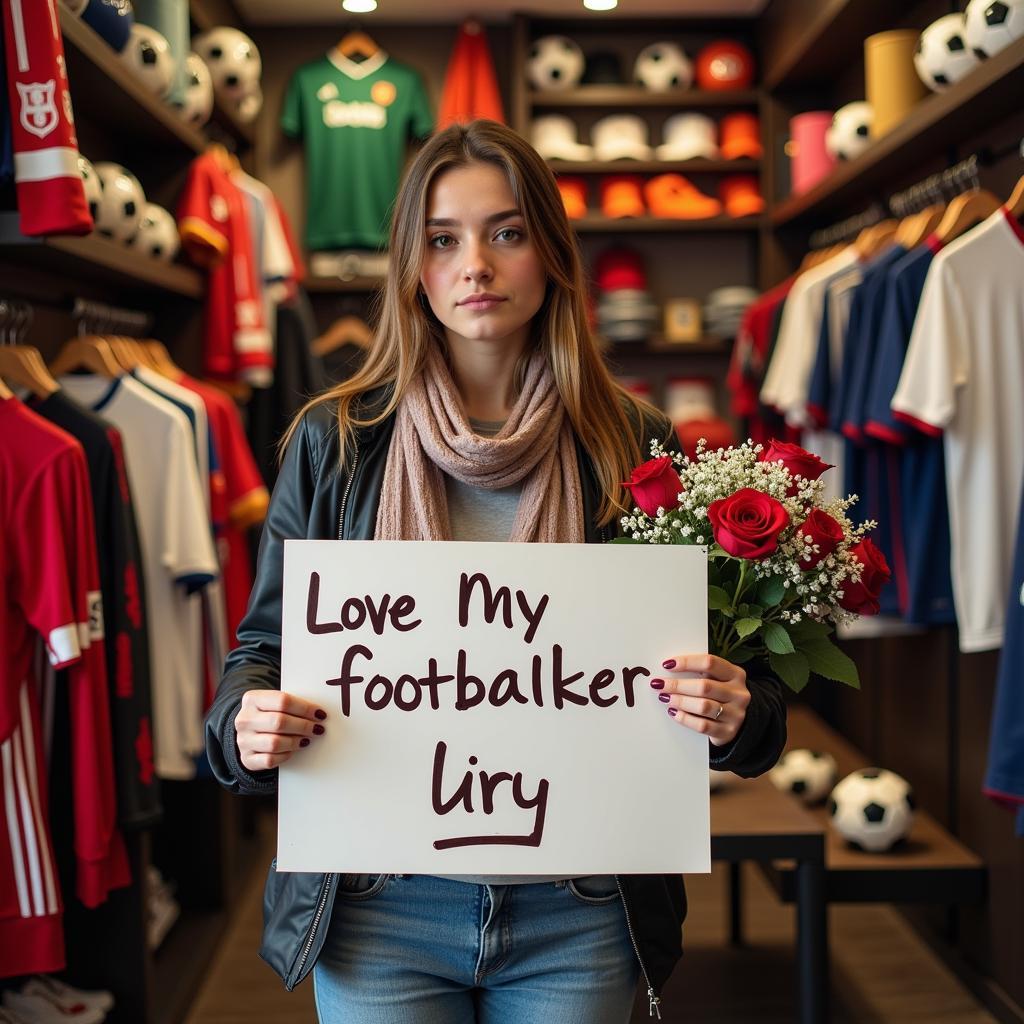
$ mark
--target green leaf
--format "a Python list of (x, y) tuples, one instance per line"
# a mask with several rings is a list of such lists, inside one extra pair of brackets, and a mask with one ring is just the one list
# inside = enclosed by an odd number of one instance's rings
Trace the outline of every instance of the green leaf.
[(739, 604), (736, 610), (739, 616), (745, 618), (750, 616), (750, 608), (749, 604), (744, 602), (744, 603)]
[(831, 627), (825, 623), (804, 617), (799, 623), (788, 625), (788, 631), (795, 644), (799, 645), (803, 643), (826, 639), (831, 632)]
[(779, 605), (782, 601), (785, 594), (784, 582), (782, 576), (772, 576), (762, 581), (758, 589), (758, 599), (765, 607), (773, 607)]
[(645, 541), (631, 537), (625, 536), (620, 536), (612, 539), (607, 543), (614, 544), (645, 544)]
[(708, 587), (708, 602), (710, 610), (720, 610), (729, 608), (730, 604), (730, 596), (722, 587), (712, 585)]
[(793, 654), (795, 649), (789, 634), (785, 628), (776, 622), (767, 622), (764, 627), (764, 640), (769, 652), (780, 655)]
[(846, 684), (856, 689), (860, 689), (859, 674), (854, 662), (826, 638), (801, 645), (801, 649), (807, 660), (810, 670), (821, 676)]
[(742, 645), (730, 651), (726, 659), (735, 665), (742, 665), (748, 662), (756, 655), (757, 651), (753, 648)]
[(745, 617), (737, 620), (734, 625), (735, 630), (740, 639), (744, 639), (757, 631), (762, 626), (762, 620), (758, 618), (753, 618)]
[(759, 618), (763, 617), (764, 611), (763, 606), (756, 604), (748, 604), (748, 614), (752, 617)]
[(769, 663), (772, 670), (788, 686), (796, 692), (800, 692), (807, 684), (809, 677), (809, 667), (808, 660), (800, 651), (792, 654), (783, 654), (769, 653)]

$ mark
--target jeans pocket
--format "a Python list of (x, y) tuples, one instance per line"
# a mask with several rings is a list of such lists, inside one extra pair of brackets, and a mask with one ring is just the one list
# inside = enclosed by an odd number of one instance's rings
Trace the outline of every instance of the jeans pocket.
[(349, 900), (364, 900), (372, 898), (381, 892), (392, 875), (386, 874), (343, 874), (340, 879), (339, 890), (339, 896)]
[(567, 879), (566, 888), (574, 898), (585, 905), (594, 906), (601, 906), (610, 904), (621, 899), (615, 875), (593, 875)]

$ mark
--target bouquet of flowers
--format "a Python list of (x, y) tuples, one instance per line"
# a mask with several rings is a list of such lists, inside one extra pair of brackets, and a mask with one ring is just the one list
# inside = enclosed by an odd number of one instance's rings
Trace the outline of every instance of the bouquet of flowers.
[(822, 474), (833, 467), (796, 445), (772, 440), (767, 447), (748, 441), (740, 446), (708, 451), (701, 440), (695, 459), (667, 453), (659, 443), (651, 443), (651, 459), (634, 470), (627, 485), (637, 507), (621, 520), (624, 543), (707, 545), (709, 560), (709, 636), (711, 652), (738, 665), (756, 658), (766, 659), (774, 673), (796, 692), (806, 686), (811, 672), (859, 688), (857, 666), (828, 639), (836, 624), (879, 612), (878, 594), (891, 575), (883, 554), (865, 534), (877, 524), (871, 520), (855, 528), (846, 514), (858, 496), (826, 501)]

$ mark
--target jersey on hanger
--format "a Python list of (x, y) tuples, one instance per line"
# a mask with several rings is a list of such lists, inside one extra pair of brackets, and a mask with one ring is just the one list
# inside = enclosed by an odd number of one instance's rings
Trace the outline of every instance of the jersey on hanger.
[(309, 250), (351, 247), (386, 248), (390, 208), (396, 196), (408, 140), (426, 137), (435, 126), (419, 73), (389, 58), (383, 49), (359, 64), (332, 50), (328, 55), (297, 70), (289, 85), (280, 122), (287, 135), (303, 139), (306, 165), (306, 240)]

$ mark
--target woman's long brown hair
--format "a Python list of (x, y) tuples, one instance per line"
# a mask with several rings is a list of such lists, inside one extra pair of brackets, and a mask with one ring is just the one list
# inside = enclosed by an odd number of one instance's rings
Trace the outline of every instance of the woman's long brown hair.
[[(624, 495), (621, 483), (642, 459), (636, 429), (626, 411), (631, 406), (637, 420), (644, 405), (615, 382), (588, 327), (585, 303), (587, 287), (577, 243), (566, 216), (553, 173), (534, 149), (518, 133), (494, 121), (478, 120), (466, 125), (452, 125), (429, 139), (410, 164), (396, 199), (389, 243), (389, 270), (379, 305), (379, 323), (363, 365), (354, 375), (308, 402), (293, 421), (281, 444), (284, 449), (305, 412), (320, 403), (337, 403), (342, 462), (356, 428), (374, 425), (393, 413), (423, 363), (428, 345), (439, 344), (446, 351), (444, 331), (420, 293), (420, 273), (426, 249), (425, 226), (429, 191), (435, 178), (447, 169), (474, 163), (489, 163), (504, 171), (547, 275), (546, 297), (533, 322), (533, 344), (546, 354), (570, 422), (593, 463), (604, 497), (598, 520), (604, 525), (622, 510)], [(386, 384), (386, 401), (374, 416), (361, 420), (354, 411), (361, 394)], [(528, 351), (518, 369), (516, 381), (521, 381)]]

